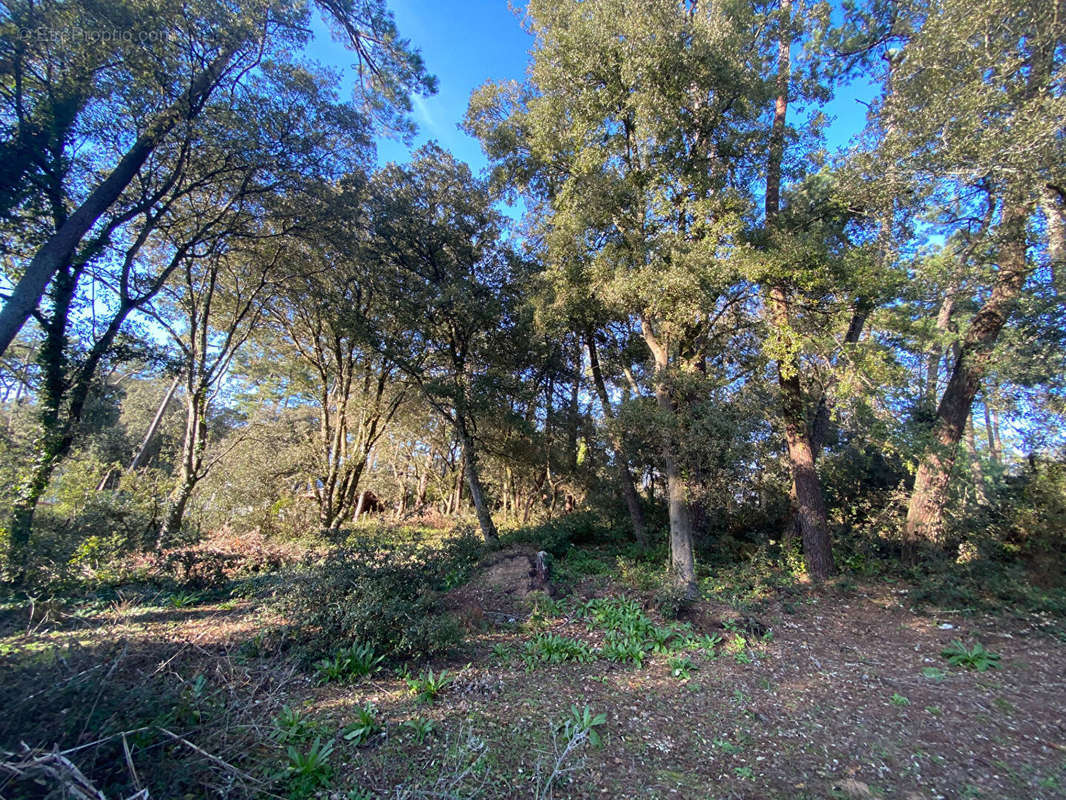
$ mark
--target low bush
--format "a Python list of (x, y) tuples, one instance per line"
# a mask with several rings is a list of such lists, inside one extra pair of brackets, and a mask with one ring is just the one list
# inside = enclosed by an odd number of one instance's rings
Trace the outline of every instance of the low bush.
[(444, 608), (440, 594), (473, 567), (482, 551), (482, 545), (470, 533), (449, 539), (439, 548), (383, 545), (365, 538), (351, 538), (347, 544), (309, 562), (295, 571), (294, 578), (276, 598), (310, 660), (334, 651), (339, 644), (358, 642), (392, 659), (422, 659), (444, 652), (460, 640), (460, 625)]

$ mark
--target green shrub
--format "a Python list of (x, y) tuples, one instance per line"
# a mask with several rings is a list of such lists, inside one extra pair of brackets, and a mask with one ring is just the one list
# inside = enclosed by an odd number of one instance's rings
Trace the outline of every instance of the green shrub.
[(350, 545), (330, 551), (318, 561), (303, 566), (277, 600), (308, 653), (331, 651), (341, 642), (359, 643), (396, 660), (425, 658), (445, 651), (460, 640), (460, 626), (444, 608), (439, 595), (448, 575), (471, 567), (482, 550), (461, 539), (436, 550), (414, 546), (382, 546), (364, 538), (351, 540)]

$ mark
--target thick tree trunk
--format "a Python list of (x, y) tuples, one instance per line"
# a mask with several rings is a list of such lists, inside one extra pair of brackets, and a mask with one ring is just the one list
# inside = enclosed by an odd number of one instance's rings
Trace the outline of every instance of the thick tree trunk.
[(1026, 256), (1026, 223), (1029, 211), (1023, 204), (1007, 203), (1004, 208), (1000, 229), (1002, 238), (997, 279), (991, 294), (973, 319), (960, 348), (946, 389), (938, 407), (932, 435), (932, 443), (919, 465), (909, 503), (904, 532), (904, 543), (909, 557), (913, 558), (918, 541), (944, 545), (944, 516), (951, 473), (974, 399), (988, 365), (993, 347), (1023, 287), (1028, 271)]
[[(645, 523), (642, 510), (622, 438), (610, 426), (611, 442), (615, 449), (619, 482), (629, 515), (635, 539), (641, 548), (646, 548), (648, 544)], [(614, 415), (600, 365), (593, 332), (587, 329), (585, 336), (590, 359), (590, 368), (595, 386), (605, 417), (609, 423), (614, 420)]]
[(498, 541), (498, 533), (491, 516), (479, 477), (473, 438), (467, 429), (465, 423), (460, 419), (459, 424), (459, 434), (461, 438), (464, 458), (464, 472), (471, 499), (474, 505), (480, 528), (486, 542), (491, 543)]
[[(665, 439), (663, 457), (667, 481), (667, 492), (671, 553), (671, 575), (675, 584), (684, 590), (687, 596), (694, 598), (699, 594), (695, 571), (692, 527), (688, 503), (688, 487), (676, 459), (675, 438), (672, 432)], [(660, 341), (647, 320), (642, 319), (642, 330), (644, 338), (654, 358), (656, 369), (655, 391), (658, 405), (671, 419), (677, 413), (665, 382), (669, 361), (668, 344)]]
[(85, 235), (97, 221), (117, 200), (164, 137), (182, 120), (196, 114), (234, 56), (234, 50), (228, 50), (222, 54), (206, 69), (194, 78), (189, 89), (184, 95), (149, 124), (104, 181), (100, 183), (35, 254), (0, 312), (0, 356), (4, 353), (30, 315), (34, 312), (50, 281), (62, 267), (70, 262)]
[[(799, 376), (799, 365), (793, 356), (786, 363), (777, 365), (786, 442), (794, 486), (796, 509), (807, 568), (812, 578), (822, 580), (831, 575), (834, 569), (827, 518), (804, 406), (804, 399)], [(769, 145), (765, 213), (767, 228), (774, 225), (780, 209), (781, 172), (785, 143), (785, 128), (790, 80), (791, 0), (782, 0), (780, 10), (777, 70), (777, 91)], [(772, 285), (768, 304), (773, 324), (786, 330), (790, 324), (787, 296), (782, 285)]]

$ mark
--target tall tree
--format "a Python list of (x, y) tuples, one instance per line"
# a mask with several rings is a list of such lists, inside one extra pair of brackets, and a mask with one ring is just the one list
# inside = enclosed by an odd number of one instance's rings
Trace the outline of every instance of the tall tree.
[(881, 150), (912, 177), (916, 186), (932, 186), (934, 198), (962, 198), (962, 208), (979, 208), (978, 198), (986, 195), (993, 211), (984, 246), (985, 262), (992, 267), (982, 301), (961, 338), (930, 434), (930, 445), (920, 461), (908, 508), (905, 536), (910, 547), (920, 540), (943, 542), (947, 488), (973, 402), (997, 340), (1015, 308), (1035, 265), (1029, 250), (1028, 226), (1043, 193), (1060, 180), (1066, 99), (1060, 88), (1066, 76), (1066, 13), (1058, 0), (1035, 3), (1001, 0), (980, 6), (948, 0), (917, 9), (922, 24), (905, 45), (893, 76), (893, 91), (879, 112), (892, 123)]
[(465, 478), (484, 539), (493, 541), (498, 537), (482, 478), (478, 429), (481, 416), (500, 410), (502, 395), (520, 367), (529, 342), (528, 317), (519, 298), (526, 267), (503, 236), (504, 224), (485, 183), (474, 178), (468, 167), (431, 143), (416, 152), (409, 166), (390, 165), (375, 176), (374, 246), (382, 272), (383, 294), (400, 323), (400, 331), (387, 336), (382, 343), (385, 351), (411, 379), (431, 406), (452, 425), (462, 448)]
[[(38, 305), (53, 277), (75, 260), (86, 236), (105, 241), (114, 224), (105, 217), (122, 213), (114, 210), (139, 176), (164, 168), (154, 157), (169, 138), (196, 119), (223, 85), (233, 89), (255, 75), (255, 67), (266, 59), (291, 63), (291, 53), (309, 38), (307, 4), (265, 1), (229, 6), (209, 0), (173, 7), (162, 16), (157, 7), (146, 8), (131, 0), (115, 7), (100, 20), (94, 3), (75, 2), (60, 10), (58, 20), (32, 2), (6, 4), (3, 47), (12, 56), (3, 60), (5, 115), (13, 140), (5, 148), (19, 159), (0, 184), (6, 206), (22, 195), (30, 207), (41, 197), (58, 209), (53, 230), (8, 279), (15, 285), (0, 312), (0, 353), (4, 352)], [(357, 56), (364, 107), (388, 125), (401, 124), (410, 108), (409, 91), (434, 91), (436, 82), (426, 74), (420, 58), (398, 34), (382, 0), (328, 1), (320, 5)], [(130, 42), (112, 47), (86, 46), (69, 53), (64, 42), (24, 36), (23, 31), (94, 31), (102, 23), (109, 34), (100, 40), (125, 42), (114, 32), (130, 30)], [(107, 126), (97, 130), (88, 147), (75, 136), (95, 120), (107, 118)]]

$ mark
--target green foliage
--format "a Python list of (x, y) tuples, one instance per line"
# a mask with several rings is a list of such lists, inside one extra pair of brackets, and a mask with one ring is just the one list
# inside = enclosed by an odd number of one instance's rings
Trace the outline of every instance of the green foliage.
[(581, 738), (587, 738), (589, 743), (594, 747), (602, 746), (602, 738), (600, 732), (596, 729), (606, 725), (607, 718), (605, 713), (594, 714), (587, 705), (580, 709), (575, 705), (571, 705), (569, 716), (557, 724), (556, 728), (567, 742), (573, 742)]
[(291, 800), (303, 800), (312, 796), (319, 790), (329, 787), (333, 774), (333, 767), (328, 763), (334, 748), (333, 742), (322, 743), (320, 738), (316, 737), (306, 752), (289, 745), (287, 752), (288, 762), (280, 776), (285, 783)]
[(893, 705), (900, 706), (910, 706), (910, 700), (906, 697), (898, 693), (895, 693), (891, 696), (890, 701)]
[(441, 692), (455, 681), (455, 676), (446, 669), (437, 674), (430, 668), (416, 676), (406, 676), (405, 681), (410, 692), (422, 703), (429, 703), (435, 700)]
[(189, 608), (202, 601), (199, 594), (191, 592), (177, 592), (169, 596), (166, 601), (166, 605), (172, 608), (178, 609)]
[(577, 662), (582, 663), (594, 661), (595, 655), (587, 645), (577, 640), (547, 632), (538, 635), (524, 644), (521, 658), (528, 669), (532, 669), (537, 663), (552, 664), (567, 662)]
[(343, 727), (341, 732), (342, 738), (357, 745), (365, 744), (374, 736), (382, 731), (384, 727), (377, 719), (377, 709), (372, 703), (369, 703), (357, 710), (357, 719)]
[(645, 643), (641, 638), (618, 631), (611, 630), (607, 632), (603, 645), (599, 652), (602, 657), (609, 661), (638, 666), (642, 666), (647, 653)]
[(673, 656), (667, 661), (671, 676), (685, 681), (691, 677), (691, 673), (696, 667), (695, 663), (687, 656)]
[(441, 603), (439, 589), (448, 574), (456, 568), (467, 568), (473, 564), (481, 545), (471, 548), (467, 539), (451, 540), (439, 550), (408, 545), (382, 545), (360, 537), (347, 546), (330, 551), (322, 559), (299, 570), (280, 595), (279, 604), (307, 649), (326, 649), (338, 641), (354, 641), (376, 653), (387, 653), (394, 659), (421, 658), (443, 653), (460, 639), (460, 628)]
[(272, 737), (282, 743), (303, 740), (310, 737), (315, 728), (300, 711), (286, 704), (281, 709), (272, 721), (273, 726)]
[(325, 683), (332, 681), (355, 680), (371, 675), (379, 670), (384, 659), (384, 655), (376, 655), (372, 646), (365, 643), (355, 643), (348, 647), (340, 649), (331, 657), (320, 660), (314, 664), (320, 682)]
[(992, 669), (998, 669), (1000, 665), (1000, 655), (989, 651), (979, 642), (975, 642), (972, 648), (967, 648), (960, 640), (955, 639), (941, 651), (941, 657), (945, 659), (953, 666), (959, 666), (982, 672)]
[(694, 600), (689, 591), (684, 587), (672, 582), (668, 582), (655, 593), (655, 604), (664, 617), (671, 619), (677, 619), (685, 613), (693, 604)]
[(411, 731), (416, 743), (422, 744), (428, 736), (430, 736), (436, 728), (436, 724), (433, 720), (423, 717), (413, 717), (402, 724)]

